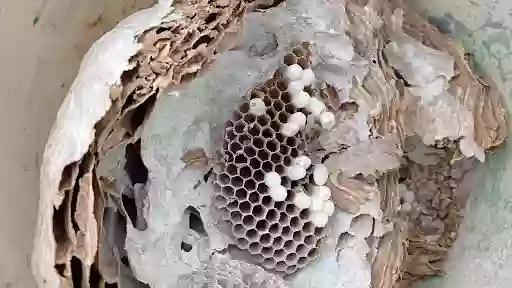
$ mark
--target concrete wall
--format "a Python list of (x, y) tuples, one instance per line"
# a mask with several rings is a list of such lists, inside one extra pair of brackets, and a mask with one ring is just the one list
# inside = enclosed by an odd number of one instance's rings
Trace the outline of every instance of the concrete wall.
[(40, 160), (48, 134), (60, 104), (76, 75), (82, 56), (99, 36), (113, 27), (120, 20), (135, 11), (152, 4), (156, 0), (2, 0), (0, 4), (0, 61), (1, 65), (0, 78), (0, 185), (0, 250), (2, 254), (0, 261), (0, 288), (30, 288), (35, 287), (30, 270), (30, 260), (39, 194), (39, 170)]

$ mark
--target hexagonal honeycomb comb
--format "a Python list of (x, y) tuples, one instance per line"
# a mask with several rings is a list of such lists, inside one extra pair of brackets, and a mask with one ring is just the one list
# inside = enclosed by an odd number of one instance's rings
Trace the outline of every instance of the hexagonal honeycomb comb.
[[(286, 273), (292, 273), (301, 268), (317, 256), (319, 241), (324, 235), (324, 228), (315, 227), (310, 220), (309, 209), (299, 209), (292, 203), (295, 193), (292, 189), (304, 180), (292, 181), (286, 176), (287, 166), (291, 165), (296, 157), (304, 154), (306, 147), (305, 137), (302, 131), (291, 137), (285, 137), (280, 131), (282, 125), (288, 121), (290, 115), (298, 111), (308, 114), (305, 109), (298, 109), (291, 104), (291, 97), (287, 91), (287, 86), (279, 70), (273, 78), (251, 92), (251, 99), (258, 98), (262, 99), (266, 106), (266, 113), (257, 117), (249, 112), (249, 101), (244, 102), (231, 116), (226, 127), (221, 159), (214, 171), (216, 175), (214, 203), (223, 213), (223, 218), (232, 223), (232, 231), (237, 240), (238, 247), (252, 254), (261, 256), (259, 259), (263, 267)], [(287, 198), (280, 203), (273, 200), (264, 181), (265, 173), (276, 171), (281, 176), (282, 184), (287, 190)], [(284, 57), (284, 65), (299, 64), (303, 69), (310, 68), (309, 44), (303, 43)], [(311, 87), (305, 87), (305, 91), (312, 94)]]

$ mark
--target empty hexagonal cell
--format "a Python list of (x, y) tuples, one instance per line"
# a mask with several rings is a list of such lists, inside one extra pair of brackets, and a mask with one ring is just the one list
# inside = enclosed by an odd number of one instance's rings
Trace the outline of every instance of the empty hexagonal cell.
[(252, 177), (252, 169), (248, 166), (244, 166), (246, 165), (239, 167), (239, 174), (243, 179), (247, 179), (251, 177)]
[(284, 250), (288, 253), (290, 253), (296, 250), (296, 245), (295, 241), (291, 240), (287, 240), (286, 242), (285, 240), (284, 246)]
[(260, 160), (256, 157), (249, 160), (249, 166), (253, 169), (257, 169), (261, 168), (261, 164), (262, 164)]
[(293, 240), (297, 242), (302, 242), (304, 240), (304, 236), (305, 236), (303, 232), (301, 231), (295, 231), (293, 234)]
[(236, 176), (231, 178), (230, 182), (233, 188), (241, 188), (243, 185), (243, 178), (240, 177), (240, 176)]
[[(251, 179), (246, 179), (244, 182), (244, 188), (249, 191), (253, 191), (256, 190), (256, 184), (255, 180)], [(259, 201), (259, 198), (258, 199)]]
[(251, 254), (257, 254), (261, 253), (262, 247), (259, 243), (255, 242), (254, 242), (250, 244), (248, 249)]
[[(291, 101), (291, 97), (289, 93), (287, 92), (283, 92), (281, 95), (280, 99), (286, 104), (290, 103)], [(285, 86), (285, 90), (287, 88), (285, 83), (284, 82)]]
[(255, 226), (256, 222), (255, 218), (251, 215), (245, 215), (242, 220), (242, 224), (243, 224), (245, 228), (251, 228)]
[(263, 247), (261, 253), (263, 257), (268, 258), (273, 256), (273, 252), (274, 252), (272, 248), (270, 247)]
[(231, 163), (226, 166), (226, 173), (230, 176), (236, 176), (238, 172), (237, 166), (235, 164)]
[(273, 255), (274, 259), (276, 259), (278, 261), (284, 260), (286, 256), (286, 254), (285, 250), (281, 249), (276, 249), (278, 250), (275, 250)]
[(238, 110), (240, 113), (242, 115), (246, 113), (248, 113), (250, 107), (248, 102), (245, 102), (241, 104)]
[(285, 156), (289, 154), (290, 150), (290, 148), (288, 146), (284, 145), (280, 145), (280, 149), (279, 152), (282, 156), (283, 154), (283, 160)]
[(284, 226), (287, 226), (289, 223), (289, 216), (285, 213), (287, 212), (281, 212), (280, 214), (279, 223)]
[(255, 148), (261, 149), (264, 148), (265, 144), (265, 139), (263, 137), (259, 136), (258, 137), (254, 137), (252, 140), (252, 142)]
[(290, 66), (294, 64), (297, 64), (297, 57), (292, 53), (288, 53), (288, 54), (284, 56), (284, 60), (283, 61), (285, 65)]
[(291, 274), (297, 271), (298, 267), (295, 265), (290, 265), (292, 266), (288, 266), (285, 271), (287, 274)]
[(285, 105), (285, 112), (291, 115), (296, 112), (297, 112), (297, 110), (295, 106), (292, 104), (290, 103)]
[(310, 250), (307, 255), (307, 258), (312, 259), (316, 258), (317, 257), (319, 252), (317, 248), (314, 248)]
[(265, 161), (270, 159), (270, 157), (271, 153), (265, 148), (266, 149), (260, 149), (257, 153), (257, 158), (262, 161)]
[[(282, 100), (277, 99), (273, 101), (273, 107), (275, 111), (283, 111), (285, 107), (285, 105)], [(236, 122), (235, 124), (235, 134), (236, 132)]]
[(299, 213), (299, 217), (303, 222), (304, 220), (304, 222), (309, 220), (309, 215), (310, 217), (309, 211), (308, 209), (304, 209)]
[(290, 216), (294, 216), (299, 215), (300, 211), (300, 209), (295, 206), (296, 205), (289, 203), (286, 207), (286, 213)]
[(261, 125), (257, 123), (252, 123), (254, 124), (249, 125), (248, 132), (249, 135), (253, 137), (259, 136), (261, 131)]
[(263, 219), (266, 211), (266, 208), (264, 206), (260, 205), (255, 205), (252, 209), (252, 215), (257, 219)]
[[(275, 250), (282, 249), (284, 245), (284, 239), (282, 237), (278, 236), (279, 237), (275, 237), (272, 244), (272, 248)], [(283, 251), (284, 253), (284, 250)]]
[(316, 237), (312, 235), (309, 235), (304, 238), (304, 243), (309, 246), (314, 245), (316, 241)]
[(258, 233), (255, 229), (251, 229), (247, 231), (245, 235), (247, 239), (251, 242), (253, 242), (257, 240), (258, 238)]
[(233, 201), (229, 201), (227, 205), (226, 206), (227, 210), (232, 211), (238, 210), (238, 201), (234, 200)]
[(269, 233), (274, 236), (276, 236), (280, 235), (282, 230), (282, 226), (278, 223), (273, 223), (275, 224), (270, 225), (269, 229)]
[(296, 253), (300, 256), (304, 256), (305, 258), (306, 254), (307, 256), (308, 250), (307, 246), (303, 244), (299, 244), (296, 249)]
[(313, 222), (306, 222), (303, 226), (302, 230), (306, 233), (309, 234), (310, 234), (314, 233), (315, 227), (312, 223)]
[(244, 164), (248, 163), (248, 158), (243, 154), (239, 154), (235, 156), (235, 163), (240, 164)]
[(288, 122), (289, 117), (289, 113), (288, 113), (285, 111), (281, 111), (278, 115), (278, 119), (281, 124), (284, 124)]
[[(291, 166), (294, 161), (294, 158), (288, 155), (286, 156), (285, 156), (283, 160), (283, 164), (288, 167)], [(290, 149), (292, 148), (287, 148)]]
[(309, 61), (305, 58), (302, 57), (297, 60), (297, 64), (303, 68), (303, 69), (307, 69), (310, 68), (310, 65)]
[[(251, 192), (249, 195), (249, 199), (247, 200), (253, 204), (258, 204), (260, 200), (260, 195), (256, 192)], [(252, 190), (251, 188), (250, 190)]]
[(282, 201), (284, 202), (275, 202), (274, 204), (274, 208), (281, 212), (285, 212), (286, 204), (286, 202)]
[[(286, 188), (289, 189), (290, 189), (291, 181), (288, 177), (282, 177), (282, 181), (281, 185)], [(277, 171), (283, 169), (281, 170), (286, 170), (286, 168), (281, 165), (276, 165), (275, 169), (277, 173)]]
[(314, 233), (316, 236), (320, 237), (324, 236), (325, 231), (325, 227), (316, 227)]
[(291, 147), (290, 153), (289, 155), (294, 158), (298, 157), (299, 156), (299, 152), (298, 148), (294, 147), (292, 149)]
[(259, 169), (253, 172), (253, 177), (255, 181), (259, 182), (264, 181), (264, 179), (265, 173), (261, 170)]
[(249, 241), (247, 239), (243, 238), (237, 238), (237, 246), (242, 249), (246, 249), (249, 248)]
[(238, 211), (232, 211), (230, 214), (230, 218), (231, 222), (235, 224), (239, 224), (242, 223), (242, 219), (243, 215)]
[(239, 211), (243, 213), (243, 214), (247, 214), (251, 213), (251, 206), (252, 206), (249, 201), (244, 201), (239, 204)]
[(236, 190), (235, 194), (234, 194), (237, 199), (241, 201), (246, 200), (248, 196), (247, 190), (244, 188), (240, 188)]
[(297, 266), (301, 268), (305, 266), (308, 262), (308, 259), (305, 257), (300, 257), (297, 261)]
[(276, 87), (273, 87), (269, 89), (269, 96), (273, 99), (277, 99), (279, 98), (281, 94), (280, 90)]
[(265, 183), (262, 182), (258, 184), (256, 189), (257, 191), (260, 195), (264, 195), (268, 194), (268, 192), (269, 188), (267, 187)]
[(236, 122), (235, 121), (234, 130), (235, 134), (239, 134), (243, 133), (246, 127), (246, 123), (240, 120)]
[(294, 137), (288, 137), (286, 141), (286, 145), (289, 145), (287, 146), (294, 148), (292, 147), (296, 147), (298, 143), (298, 139)]
[[(281, 126), (281, 124), (277, 119), (275, 120), (270, 123), (270, 127), (275, 131), (278, 132), (276, 131), (281, 131), (282, 124)], [(277, 141), (277, 136), (276, 139)]]
[(273, 117), (272, 113), (274, 113), (272, 108), (268, 108), (266, 111), (267, 115), (258, 116), (257, 123), (261, 128), (260, 132), (263, 128), (264, 128), (268, 126), (270, 122)]
[(255, 89), (251, 91), (250, 95), (250, 99), (259, 98), (259, 99), (263, 99), (265, 97), (265, 93), (261, 91)]
[(230, 176), (228, 174), (224, 173), (223, 173), (219, 175), (218, 174), (217, 180), (220, 184), (224, 186), (224, 185), (228, 185), (230, 182)]
[(297, 254), (293, 253), (291, 253), (286, 256), (285, 261), (287, 264), (288, 265), (292, 265), (296, 264), (296, 263), (298, 259)]
[(216, 195), (214, 198), (214, 205), (217, 207), (225, 207), (223, 206), (227, 205), (227, 199), (221, 195)]
[(292, 238), (292, 234), (293, 232), (291, 228), (292, 227), (286, 226), (284, 226), (282, 230), (281, 234), (284, 239), (290, 239)]
[(228, 198), (231, 198), (234, 194), (234, 189), (230, 186), (226, 186), (221, 189), (221, 193), (224, 197)]
[(244, 148), (244, 154), (248, 157), (252, 157), (256, 156), (257, 150), (251, 145), (252, 146), (248, 146)]
[(237, 225), (233, 225), (232, 230), (234, 236), (240, 238), (245, 236), (246, 230), (243, 226), (242, 224), (235, 224)]
[(252, 136), (246, 133), (245, 133), (238, 136), (237, 141), (244, 147), (246, 147), (251, 144), (251, 142)]
[(268, 269), (272, 269), (275, 268), (276, 262), (273, 258), (267, 258), (263, 260), (262, 263), (263, 266)]
[(275, 209), (271, 209), (267, 211), (265, 219), (270, 223), (276, 223), (274, 222), (278, 221), (279, 217), (280, 216), (278, 211)]
[(260, 244), (264, 246), (268, 246), (272, 244), (272, 236), (268, 233), (264, 233), (266, 234), (261, 235), (259, 240)]
[(261, 202), (264, 207), (268, 208), (272, 208), (274, 205), (274, 200), (270, 197), (272, 196), (266, 195), (264, 197), (263, 195)]
[(262, 166), (262, 170), (267, 173), (270, 172), (272, 172), (274, 167), (273, 163), (268, 160), (264, 162), (263, 162)]
[(285, 82), (283, 78), (282, 80), (282, 75), (279, 80), (278, 82), (277, 80), (277, 84), (276, 86), (282, 93), (280, 98), (282, 99), (283, 97), (284, 92), (283, 94), (283, 92), (287, 90), (287, 85), (288, 87), (286, 80)]
[(234, 128), (227, 128), (225, 134), (225, 139), (230, 140), (228, 141), (232, 141), (235, 140), (237, 135), (234, 130)]
[(275, 269), (278, 271), (282, 272), (286, 271), (287, 266), (285, 262), (284, 261), (280, 261), (278, 262), (277, 263)]
[(264, 127), (261, 132), (261, 136), (267, 139), (273, 139), (275, 136), (275, 131), (270, 127)]
[(256, 116), (250, 113), (248, 113), (243, 116), (243, 121), (248, 124), (250, 124), (256, 121)]
[[(275, 152), (271, 154), (271, 158), (270, 159), (273, 163), (277, 165), (278, 164), (279, 164), (283, 161), (284, 157), (278, 152)], [(268, 143), (267, 144), (268, 146)]]
[(295, 216), (290, 219), (290, 226), (294, 231), (301, 229), (303, 224), (301, 220), (298, 216)]
[(264, 219), (260, 220), (256, 223), (256, 230), (260, 232), (267, 232), (269, 227), (269, 226), (268, 222)]

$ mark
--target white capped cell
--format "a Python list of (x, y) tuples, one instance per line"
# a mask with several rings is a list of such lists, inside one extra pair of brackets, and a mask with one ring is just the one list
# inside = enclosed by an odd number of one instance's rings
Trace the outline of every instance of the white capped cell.
[(319, 197), (316, 197), (314, 194), (311, 198), (311, 204), (310, 209), (313, 211), (323, 211), (325, 206), (325, 200)]
[(259, 98), (253, 98), (255, 99), (251, 99), (249, 103), (249, 113), (254, 114), (252, 115), (258, 116), (262, 115), (266, 113), (266, 108), (265, 104), (263, 100)]
[(304, 193), (296, 193), (294, 198), (293, 201), (294, 205), (301, 209), (306, 209), (310, 207), (311, 205), (311, 197), (308, 195)]
[(312, 185), (312, 196), (320, 199), (324, 200), (324, 201), (329, 199), (331, 195), (331, 191), (329, 187), (325, 186), (318, 186)]
[(326, 107), (324, 103), (320, 100), (316, 98), (312, 97), (311, 97), (309, 102), (307, 106), (307, 109), (316, 117), (318, 117), (325, 111)]
[(286, 80), (291, 81), (297, 81), (302, 79), (303, 77), (303, 69), (297, 64), (292, 64), (294, 65), (287, 66), (284, 70), (284, 76)]
[(308, 105), (311, 98), (311, 96), (306, 92), (301, 90), (296, 93), (290, 93), (291, 95), (291, 103), (297, 108), (303, 108), (307, 106)]
[(305, 169), (308, 169), (312, 162), (310, 158), (308, 156), (304, 155), (300, 156), (298, 156), (298, 157), (294, 159), (296, 164), (301, 166)]
[(269, 192), (269, 193), (271, 197), (274, 201), (280, 202), (285, 200), (287, 196), (287, 193), (286, 188), (281, 185), (276, 186), (270, 187)]
[(333, 128), (336, 122), (335, 119), (335, 115), (331, 112), (327, 111), (322, 113), (321, 113), (319, 117), (319, 121), (323, 129), (329, 130)]
[(302, 71), (301, 80), (304, 86), (308, 86), (312, 85), (315, 81), (315, 75), (312, 69), (310, 68), (309, 68)]
[(291, 122), (289, 122), (284, 124), (283, 125), (280, 132), (285, 136), (287, 137), (291, 137), (298, 133), (301, 127), (296, 124)]
[(306, 116), (304, 113), (300, 112), (296, 112), (292, 114), (289, 119), (289, 123), (293, 123), (297, 125), (302, 129), (305, 127), (306, 123)]
[(269, 172), (265, 174), (265, 176), (264, 181), (266, 186), (271, 187), (273, 187), (281, 185), (281, 179), (280, 175), (276, 172)]
[(315, 164), (313, 170), (313, 179), (315, 184), (318, 185), (323, 185), (327, 182), (328, 176), (328, 168), (323, 164)]
[(305, 168), (299, 165), (293, 165), (289, 167), (288, 168), (287, 173), (290, 180), (294, 181), (302, 179), (306, 176), (307, 173)]
[(303, 91), (304, 87), (303, 83), (299, 80), (300, 81), (293, 81), (289, 83), (288, 82), (287, 91), (292, 95), (296, 95)]
[(334, 212), (335, 208), (334, 203), (332, 201), (328, 200), (324, 202), (324, 213), (328, 215), (328, 216), (332, 216)]
[(311, 216), (311, 221), (315, 227), (325, 227), (328, 221), (328, 215), (323, 212), (313, 212)]

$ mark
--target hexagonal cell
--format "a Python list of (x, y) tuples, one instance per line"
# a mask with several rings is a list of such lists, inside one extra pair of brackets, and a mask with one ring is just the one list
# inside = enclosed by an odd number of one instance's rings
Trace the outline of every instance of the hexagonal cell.
[(285, 213), (287, 212), (281, 212), (280, 214), (279, 223), (284, 226), (288, 225), (289, 223), (289, 216)]
[(249, 135), (253, 137), (259, 136), (260, 134), (261, 128), (262, 128), (260, 124), (256, 123), (252, 123), (254, 124), (249, 125), (248, 132)]
[(277, 99), (279, 98), (281, 94), (280, 90), (276, 87), (273, 87), (269, 89), (269, 96), (273, 99)]
[(283, 111), (278, 114), (278, 119), (281, 124), (284, 124), (288, 122), (289, 117), (289, 113), (285, 112), (287, 111)]
[(258, 204), (260, 199), (260, 195), (256, 192), (251, 192), (249, 195), (249, 199), (247, 200), (253, 204)]
[(303, 232), (301, 231), (297, 231), (293, 233), (293, 240), (297, 242), (301, 242), (303, 241), (305, 236)]
[(243, 116), (243, 121), (248, 124), (250, 124), (256, 121), (256, 116), (252, 114), (248, 113)]
[(221, 185), (228, 185), (230, 182), (230, 176), (227, 174), (225, 173), (221, 173), (223, 174), (218, 175), (217, 180)]
[(273, 163), (269, 161), (264, 161), (266, 162), (263, 162), (262, 166), (262, 170), (267, 173), (270, 172), (272, 172), (274, 167)]
[(298, 47), (294, 47), (292, 51), (292, 52), (295, 56), (299, 58), (302, 57), (306, 57), (306, 51), (299, 46)]
[(273, 139), (275, 136), (275, 131), (270, 127), (264, 127), (261, 132), (261, 136), (267, 139)]
[(288, 54), (284, 56), (284, 61), (283, 61), (285, 65), (290, 66), (294, 64), (297, 64), (297, 57), (292, 53), (288, 53)]
[[(252, 179), (246, 179), (244, 182), (244, 188), (249, 191), (253, 191), (256, 190), (256, 182)], [(260, 199), (258, 198), (259, 199), (255, 201), (257, 201)]]
[(275, 202), (274, 204), (274, 208), (281, 212), (285, 212), (286, 204), (285, 202)]
[(288, 265), (294, 265), (297, 261), (298, 259), (297, 254), (293, 253), (291, 253), (286, 256), (285, 261)]
[(251, 144), (251, 142), (252, 136), (246, 133), (245, 133), (238, 136), (237, 141), (244, 147), (246, 147)]
[(226, 166), (226, 171), (229, 176), (236, 176), (238, 172), (238, 169), (236, 165), (231, 163)]
[(258, 233), (255, 229), (251, 229), (247, 231), (245, 235), (247, 239), (251, 242), (253, 242), (257, 240), (258, 238)]
[(258, 137), (254, 137), (252, 140), (252, 142), (254, 146), (255, 147), (259, 149), (260, 149), (264, 148), (265, 144), (265, 139), (263, 137), (259, 136)]
[(286, 145), (293, 148), (294, 147), (296, 147), (298, 142), (298, 141), (299, 140), (294, 137), (288, 137), (286, 141)]
[(256, 222), (255, 218), (251, 215), (245, 215), (242, 220), (242, 222), (245, 228), (251, 228), (255, 226)]
[(268, 231), (269, 226), (268, 222), (264, 219), (260, 220), (256, 223), (256, 230), (260, 232), (264, 232)]
[(292, 266), (288, 266), (285, 271), (287, 274), (291, 274), (297, 271), (298, 267), (295, 265), (290, 265)]
[(232, 177), (230, 182), (233, 188), (241, 188), (243, 185), (243, 179), (239, 176), (234, 176), (236, 177)]
[(273, 255), (274, 259), (276, 259), (278, 261), (284, 260), (286, 256), (286, 252), (282, 249), (279, 249), (275, 250)]
[(245, 102), (240, 105), (239, 110), (241, 112), (240, 114), (242, 115), (246, 113), (248, 113), (250, 106), (249, 108), (249, 103), (247, 102)]
[(247, 249), (249, 247), (249, 243), (247, 239), (243, 238), (237, 238), (237, 246), (242, 249)]
[(259, 169), (253, 172), (253, 176), (254, 180), (256, 180), (258, 182), (264, 181), (264, 179), (265, 173), (261, 170)]
[(280, 235), (282, 230), (282, 226), (278, 223), (273, 223), (269, 228), (269, 233), (274, 236), (276, 236)]
[(236, 198), (241, 201), (246, 200), (248, 196), (247, 190), (244, 188), (239, 188), (241, 189), (237, 189), (234, 195), (235, 195)]
[(257, 151), (252, 145), (250, 146), (246, 146), (244, 149), (244, 154), (248, 157), (252, 157), (256, 156)]
[[(291, 101), (291, 95), (287, 92), (282, 92), (280, 99), (286, 104), (290, 103)], [(283, 82), (284, 86), (285, 85), (284, 89), (286, 90), (287, 86), (286, 88), (286, 83)]]
[(240, 164), (247, 164), (248, 162), (248, 158), (243, 154), (239, 154), (235, 156), (235, 163)]
[(308, 250), (307, 246), (303, 244), (299, 244), (296, 249), (296, 253), (300, 256), (306, 256), (308, 252)]
[(240, 238), (245, 236), (246, 230), (243, 226), (242, 224), (235, 224), (237, 225), (233, 225), (232, 230), (234, 236)]
[(294, 230), (296, 231), (302, 228), (303, 223), (302, 222), (298, 216), (295, 216), (290, 219), (290, 227)]
[[(277, 120), (275, 120), (270, 123), (270, 127), (275, 131), (277, 131), (275, 132), (281, 131), (282, 124)], [(277, 141), (277, 136), (276, 139)]]
[(284, 240), (281, 236), (277, 236), (279, 237), (274, 238), (272, 245), (272, 248), (275, 250), (282, 249), (284, 245)]
[(272, 196), (266, 195), (264, 197), (263, 195), (261, 202), (264, 207), (268, 208), (272, 208), (274, 206), (274, 202), (272, 198), (270, 197)]
[(226, 186), (221, 189), (221, 193), (224, 197), (228, 198), (231, 198), (234, 194), (234, 189), (230, 186)]
[(266, 111), (267, 115), (258, 116), (257, 123), (261, 128), (262, 129), (268, 126), (270, 122), (273, 117), (272, 113), (274, 113), (272, 108), (268, 108)]
[(263, 266), (268, 269), (272, 269), (275, 268), (276, 262), (274, 259), (270, 258), (267, 258), (263, 260), (262, 263)]
[(272, 248), (268, 247), (264, 247), (261, 252), (262, 256), (264, 256), (266, 258), (272, 257), (273, 253), (274, 252)]
[(312, 223), (313, 222), (306, 222), (303, 226), (302, 231), (303, 231), (308, 234), (310, 234), (314, 233), (315, 227)]
[(316, 241), (315, 242), (316, 238), (316, 237), (312, 235), (309, 235), (304, 238), (304, 243), (309, 246), (314, 245)]
[(231, 222), (235, 224), (239, 224), (242, 223), (242, 219), (243, 215), (238, 211), (232, 211), (230, 214), (230, 218)]
[(308, 263), (308, 259), (305, 257), (300, 257), (297, 261), (297, 266), (299, 267), (303, 267)]
[(246, 201), (239, 203), (239, 208), (240, 212), (244, 213), (242, 214), (247, 214), (251, 213), (251, 206), (253, 206), (249, 203), (251, 202)]
[(260, 160), (259, 159), (255, 157), (255, 158), (250, 159), (249, 162), (249, 166), (253, 169), (257, 169), (261, 168), (261, 164), (262, 164)]
[(283, 154), (283, 160), (285, 156), (289, 154), (291, 148), (287, 147), (289, 146), (284, 145), (280, 145), (280, 149), (279, 152), (282, 156)]
[(289, 203), (286, 207), (286, 213), (290, 216), (294, 216), (299, 215), (300, 211), (300, 209), (295, 206), (296, 205)]
[(234, 200), (232, 201), (230, 201), (226, 206), (227, 210), (232, 211), (234, 211), (238, 209), (238, 201)]
[(325, 227), (316, 227), (315, 230), (314, 234), (319, 237), (323, 237), (325, 232)]
[(262, 161), (266, 161), (266, 160), (270, 159), (270, 157), (271, 153), (268, 150), (264, 149), (260, 149), (257, 153), (257, 155), (258, 159)]
[(225, 134), (225, 138), (231, 141), (235, 140), (237, 135), (236, 133), (235, 135), (234, 128), (227, 128)]
[(290, 152), (290, 156), (294, 158), (298, 157), (299, 155), (299, 151), (296, 147), (292, 147), (294, 148), (291, 148)]
[(235, 121), (234, 130), (235, 134), (239, 134), (246, 132), (244, 131), (247, 126), (246, 127), (246, 123), (240, 120), (236, 122)]
[(291, 228), (292, 227), (286, 226), (284, 226), (282, 230), (281, 234), (284, 239), (290, 239), (292, 238), (292, 234), (293, 232)]
[(268, 194), (268, 192), (269, 188), (265, 185), (266, 184), (262, 182), (258, 184), (256, 190), (260, 195), (264, 195)]
[(289, 240), (285, 241), (284, 245), (284, 249), (287, 253), (291, 253), (292, 252), (296, 249), (296, 243), (292, 240)]
[[(282, 111), (285, 109), (285, 105), (284, 102), (278, 99), (277, 99), (273, 101), (273, 107), (276, 112)], [(235, 134), (236, 132), (236, 128), (235, 129)], [(236, 127), (236, 123), (235, 126)]]
[(278, 132), (277, 134), (276, 132), (276, 138), (280, 143), (284, 143), (280, 146), (283, 147), (284, 145), (286, 144), (284, 144), (287, 138), (287, 137), (282, 134), (283, 133)]
[(243, 179), (247, 179), (252, 177), (252, 169), (248, 166), (244, 166), (246, 165), (239, 167), (239, 174)]
[(220, 195), (216, 195), (214, 198), (214, 205), (217, 207), (224, 207), (227, 203), (227, 199), (224, 197)]
[(283, 261), (281, 261), (277, 263), (275, 269), (278, 271), (282, 272), (286, 271), (287, 266), (285, 262)]
[[(275, 152), (271, 154), (270, 161), (272, 161), (275, 165), (279, 164), (283, 161), (284, 157), (278, 152)], [(268, 143), (267, 144), (268, 146)]]
[[(294, 158), (288, 155), (286, 156), (285, 156), (283, 160), (283, 164), (288, 167), (290, 167), (294, 161)], [(290, 149), (292, 148), (287, 148)]]
[(273, 223), (277, 221), (279, 218), (279, 212), (275, 209), (271, 209), (267, 211), (265, 218), (269, 223)]
[(251, 254), (257, 254), (261, 253), (262, 247), (259, 243), (254, 242), (250, 244), (248, 249)]
[(287, 86), (288, 86), (286, 81), (283, 78), (282, 80), (282, 75), (278, 81), (277, 80), (277, 84), (276, 86), (282, 93), (280, 98), (282, 99), (283, 97), (283, 92), (287, 90)]
[(307, 258), (312, 259), (316, 258), (317, 257), (319, 252), (317, 248), (314, 248), (310, 250), (307, 255)]
[(260, 236), (260, 241), (261, 245), (266, 246), (267, 246), (271, 245), (272, 241), (272, 236), (268, 233), (266, 233)]
[(297, 64), (303, 68), (303, 69), (307, 69), (310, 68), (310, 64), (308, 60), (304, 58), (300, 58), (297, 60)]
[(310, 214), (308, 209), (304, 209), (299, 213), (299, 217), (303, 222), (304, 220), (304, 222), (309, 220)]
[(266, 209), (261, 205), (255, 205), (252, 209), (252, 215), (257, 219), (263, 219), (265, 214)]
[(291, 104), (286, 104), (285, 107), (285, 112), (291, 115), (292, 114), (296, 112), (297, 112), (297, 111), (296, 107), (293, 104), (289, 103)]

